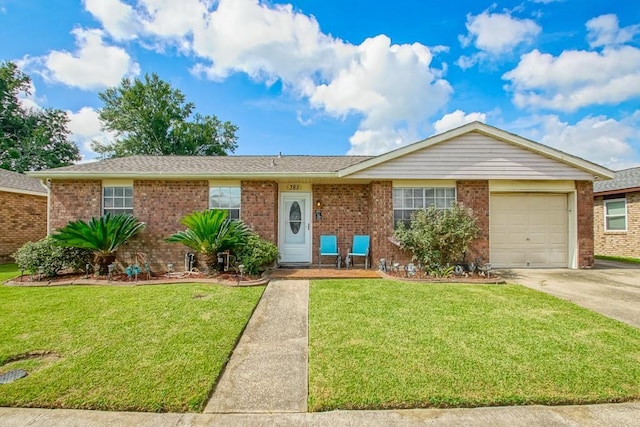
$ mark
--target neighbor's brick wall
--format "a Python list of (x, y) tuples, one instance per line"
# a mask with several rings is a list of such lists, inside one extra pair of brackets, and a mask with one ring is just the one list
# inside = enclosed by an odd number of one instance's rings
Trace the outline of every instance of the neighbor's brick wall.
[[(640, 258), (640, 192), (626, 193), (627, 221), (627, 231), (623, 232), (609, 231), (605, 232), (604, 227), (604, 207), (603, 202), (604, 198), (600, 196), (594, 198), (594, 231), (595, 237), (594, 241), (595, 255), (603, 255), (629, 257)], [(626, 196), (622, 194), (618, 197), (622, 198)]]
[(64, 226), (70, 221), (80, 219), (86, 221), (93, 217), (101, 216), (101, 208), (102, 188), (100, 180), (52, 180), (50, 184), (50, 222), (49, 231), (53, 233), (56, 229)]
[[(352, 244), (354, 235), (369, 234), (370, 227), (369, 214), (371, 207), (371, 189), (369, 185), (363, 184), (316, 184), (312, 186), (314, 206), (312, 216), (313, 224), (312, 253), (313, 263), (318, 263), (320, 235), (336, 235), (341, 256), (345, 256)], [(315, 217), (315, 203), (318, 199), (322, 205), (322, 219), (318, 222)], [(328, 264), (334, 262), (328, 257), (323, 257), (323, 263)], [(355, 263), (360, 263), (363, 258), (358, 258)]]
[(0, 192), (0, 263), (13, 261), (14, 259), (9, 256), (26, 243), (30, 241), (35, 242), (45, 237), (47, 233), (47, 197), (45, 193), (41, 196), (9, 192)]
[(594, 258), (594, 214), (593, 181), (576, 181), (577, 203), (577, 226), (578, 248), (578, 268), (589, 268), (593, 266)]
[(278, 184), (273, 181), (241, 181), (241, 219), (254, 231), (263, 238), (277, 245), (278, 243)]
[(118, 251), (118, 258), (125, 263), (129, 262), (128, 258), (134, 252), (141, 252), (146, 255), (153, 269), (166, 270), (166, 263), (173, 263), (175, 270), (183, 270), (185, 253), (194, 251), (178, 243), (168, 243), (163, 240), (176, 232), (186, 229), (180, 222), (182, 217), (195, 211), (203, 210), (208, 208), (209, 185), (207, 180), (176, 180), (172, 181), (158, 180), (134, 180), (134, 208), (133, 213), (140, 221), (145, 223), (145, 229)]
[(466, 261), (475, 261), (478, 257), (483, 263), (490, 262), (489, 229), (489, 184), (487, 180), (474, 180), (472, 181), (457, 181), (456, 185), (457, 201), (466, 207), (472, 209), (477, 221), (476, 223), (480, 229), (478, 237), (473, 241), (469, 250), (466, 255)]

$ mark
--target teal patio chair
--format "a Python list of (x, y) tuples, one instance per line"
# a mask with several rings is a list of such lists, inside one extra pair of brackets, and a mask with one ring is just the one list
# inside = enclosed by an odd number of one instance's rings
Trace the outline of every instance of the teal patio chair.
[(370, 244), (370, 235), (354, 235), (353, 239), (353, 243), (352, 247), (347, 254), (347, 259), (346, 264), (348, 269), (349, 264), (353, 265), (353, 257), (358, 256), (365, 258), (365, 269), (368, 269), (368, 264)]
[(318, 262), (319, 269), (321, 269), (321, 261), (323, 256), (335, 256), (337, 268), (340, 268), (341, 262), (339, 250), (337, 243), (337, 236), (333, 235), (320, 235), (320, 242)]

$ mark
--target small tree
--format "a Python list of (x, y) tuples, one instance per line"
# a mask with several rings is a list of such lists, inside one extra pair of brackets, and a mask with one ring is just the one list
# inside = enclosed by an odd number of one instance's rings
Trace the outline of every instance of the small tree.
[(180, 243), (203, 255), (209, 271), (213, 272), (217, 266), (217, 254), (226, 250), (233, 250), (246, 243), (249, 231), (245, 223), (239, 220), (228, 220), (228, 210), (211, 209), (213, 210), (196, 211), (182, 218), (180, 223), (188, 228), (165, 239), (169, 243)]
[(69, 222), (66, 226), (59, 229), (52, 236), (60, 245), (92, 250), (94, 257), (94, 262), (98, 267), (98, 272), (103, 275), (108, 271), (108, 267), (116, 258), (116, 251), (146, 226), (136, 218), (128, 214), (113, 215), (108, 213), (98, 218), (92, 218), (88, 223), (81, 220)]
[(413, 215), (409, 228), (400, 222), (395, 232), (395, 238), (399, 241), (401, 248), (408, 250), (413, 253), (413, 259), (421, 262), (426, 266), (436, 265), (442, 267), (461, 261), (471, 242), (479, 234), (479, 229), (472, 211), (455, 203), (449, 210), (438, 209), (433, 206), (425, 210), (416, 211)]

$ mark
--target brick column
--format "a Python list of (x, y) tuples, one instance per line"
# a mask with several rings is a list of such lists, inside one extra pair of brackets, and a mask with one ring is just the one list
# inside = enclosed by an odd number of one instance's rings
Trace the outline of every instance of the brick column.
[(476, 218), (476, 222), (480, 229), (479, 235), (472, 243), (469, 250), (466, 255), (466, 261), (473, 261), (478, 257), (484, 262), (489, 262), (490, 258), (489, 241), (489, 185), (487, 180), (475, 180), (473, 181), (457, 181), (456, 185), (457, 189), (457, 201), (462, 205), (472, 210)]
[(577, 203), (577, 226), (578, 248), (578, 268), (589, 268), (593, 266), (594, 258), (594, 224), (593, 220), (594, 216), (593, 181), (576, 181)]
[(263, 238), (277, 245), (278, 241), (278, 184), (273, 181), (241, 181), (241, 219), (258, 234)]

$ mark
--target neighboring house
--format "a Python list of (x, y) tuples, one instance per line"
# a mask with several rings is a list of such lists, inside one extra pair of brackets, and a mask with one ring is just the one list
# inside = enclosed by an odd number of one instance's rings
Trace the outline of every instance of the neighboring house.
[(615, 172), (614, 180), (604, 181), (595, 181), (594, 186), (594, 227), (595, 239), (594, 243), (596, 255), (602, 255), (640, 258), (640, 167)]
[(282, 264), (308, 264), (317, 262), (319, 235), (337, 234), (341, 252), (346, 254), (354, 234), (370, 234), (373, 266), (381, 258), (405, 262), (411, 257), (391, 242), (396, 221), (409, 218), (410, 212), (434, 204), (445, 209), (454, 200), (474, 209), (482, 232), (467, 255), (470, 260), (478, 258), (497, 267), (591, 267), (593, 259), (593, 178), (610, 179), (614, 174), (605, 168), (485, 124), (475, 122), (376, 157), (348, 156), (222, 156), (218, 157), (136, 156), (75, 165), (30, 174), (37, 177), (50, 179), (50, 231), (65, 225), (69, 220), (90, 218), (108, 212), (130, 212), (146, 224), (146, 229), (127, 250), (143, 250), (153, 261), (180, 264), (186, 248), (164, 242), (164, 238), (184, 228), (178, 222), (187, 213), (208, 208), (228, 209), (233, 217), (239, 217), (263, 237), (279, 245)]
[(39, 240), (47, 235), (47, 190), (41, 183), (39, 179), (32, 178), (22, 174), (0, 169), (0, 263), (13, 261), (10, 255), (27, 242)]

